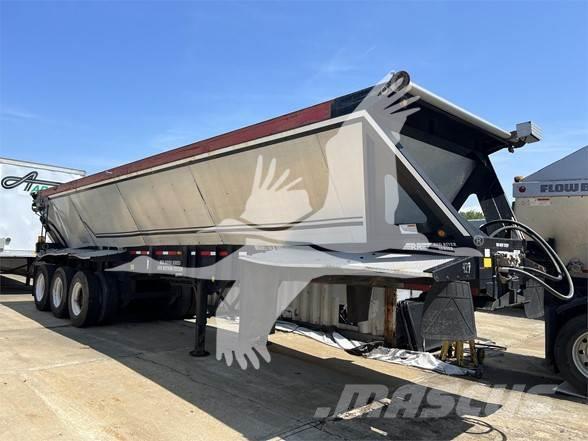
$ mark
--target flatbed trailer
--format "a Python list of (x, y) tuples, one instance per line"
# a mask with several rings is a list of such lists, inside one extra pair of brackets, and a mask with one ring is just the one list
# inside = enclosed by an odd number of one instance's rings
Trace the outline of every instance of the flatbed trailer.
[[(210, 295), (228, 290), (229, 298), (241, 289), (239, 333), (264, 344), (277, 314), (299, 293), (300, 282), (318, 281), (349, 286), (418, 287), (424, 292), (423, 336), (459, 340), (474, 339), (473, 304), (484, 304), (513, 293), (522, 294), (528, 280), (543, 283), (525, 259), (525, 242), (488, 156), (503, 148), (512, 150), (539, 139), (535, 126), (525, 122), (509, 133), (414, 84), (406, 72), (398, 72), (372, 87), (277, 118), (166, 152), (38, 193), (33, 205), (54, 245), (45, 245), (37, 260), (34, 293), (37, 307), (71, 319), (77, 327), (109, 321), (117, 308), (139, 297), (162, 299), (162, 308), (172, 317), (196, 316), (195, 355), (204, 355), (206, 317), (216, 311), (208, 306)], [(478, 198), (488, 224), (482, 229), (473, 226), (458, 211), (472, 194)], [(283, 282), (299, 282), (287, 295), (280, 291)], [(560, 279), (568, 272), (558, 267)], [(354, 305), (362, 310), (362, 299)]]

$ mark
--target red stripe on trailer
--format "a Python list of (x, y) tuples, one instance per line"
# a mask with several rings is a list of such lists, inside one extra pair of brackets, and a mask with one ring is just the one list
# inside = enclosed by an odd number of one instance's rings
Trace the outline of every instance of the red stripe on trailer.
[(403, 286), (404, 289), (408, 289), (417, 291), (421, 291), (425, 292), (431, 289), (432, 285), (427, 284), (415, 283), (404, 283)]
[(228, 147), (283, 132), (331, 118), (331, 108), (332, 100), (294, 112), (204, 140), (181, 147), (137, 161), (50, 188), (39, 192), (44, 197), (119, 177), (194, 156)]
[(172, 251), (162, 250), (159, 250), (155, 251), (156, 256), (157, 255), (174, 256), (181, 256), (183, 252), (179, 251), (171, 250)]

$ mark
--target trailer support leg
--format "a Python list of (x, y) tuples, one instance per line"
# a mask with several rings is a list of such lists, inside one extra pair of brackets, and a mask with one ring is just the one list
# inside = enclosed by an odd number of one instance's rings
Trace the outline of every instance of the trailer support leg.
[(31, 265), (32, 261), (31, 259), (27, 259), (27, 263), (26, 276), (25, 285), (28, 286), (30, 285), (31, 277)]
[(384, 342), (385, 346), (391, 348), (396, 347), (396, 314), (397, 292), (396, 288), (386, 287), (385, 290), (385, 312), (384, 335)]
[(195, 303), (196, 309), (195, 336), (195, 344), (194, 348), (190, 353), (191, 356), (198, 357), (203, 357), (211, 354), (205, 350), (207, 314), (207, 305), (208, 295), (204, 281), (198, 280), (194, 286)]

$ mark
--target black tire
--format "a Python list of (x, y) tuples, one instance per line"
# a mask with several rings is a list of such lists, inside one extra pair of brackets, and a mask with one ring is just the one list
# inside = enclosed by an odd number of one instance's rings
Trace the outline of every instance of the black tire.
[(163, 318), (169, 320), (178, 320), (192, 317), (194, 314), (194, 296), (192, 287), (188, 286), (176, 286), (171, 288), (176, 294), (165, 307), (163, 313)]
[[(588, 342), (588, 316), (581, 315), (568, 320), (559, 331), (556, 338), (554, 350), (555, 361), (562, 377), (566, 380), (581, 392), (588, 394), (588, 377), (584, 375), (576, 365), (573, 354), (579, 350), (579, 354), (584, 356), (584, 361), (586, 354), (586, 349), (579, 348), (577, 344), (582, 342), (585, 346)], [(584, 373), (588, 371), (588, 360), (584, 362)], [(576, 360), (580, 362), (577, 355)]]
[(71, 281), (68, 293), (68, 307), (70, 319), (73, 326), (78, 327), (84, 327), (91, 326), (97, 323), (101, 311), (100, 304), (100, 289), (98, 281), (96, 277), (92, 272), (81, 270), (76, 272)]
[(41, 311), (46, 311), (50, 309), (49, 298), (49, 289), (51, 280), (55, 269), (54, 265), (46, 264), (38, 264), (35, 268), (33, 283), (33, 289), (32, 291), (36, 308)]
[(57, 268), (53, 274), (51, 281), (49, 292), (49, 302), (50, 308), (54, 316), (58, 318), (66, 318), (69, 316), (68, 305), (68, 291), (70, 282), (74, 272), (72, 268), (63, 266)]
[(119, 304), (119, 294), (117, 281), (115, 277), (110, 274), (100, 271), (95, 273), (100, 289), (100, 312), (97, 324), (107, 324), (112, 322), (118, 314)]

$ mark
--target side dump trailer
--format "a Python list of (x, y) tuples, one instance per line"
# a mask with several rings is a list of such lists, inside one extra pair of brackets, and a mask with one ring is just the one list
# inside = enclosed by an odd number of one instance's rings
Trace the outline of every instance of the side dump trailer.
[[(476, 337), (472, 305), (522, 295), (528, 279), (565, 298), (542, 281), (543, 272), (526, 261), (523, 237), (488, 157), (502, 148), (514, 149), (539, 139), (535, 126), (525, 122), (509, 133), (414, 84), (406, 72), (398, 72), (375, 86), (277, 118), (166, 152), (40, 192), (35, 199), (35, 209), (55, 245), (47, 246), (37, 262), (35, 300), (40, 309), (51, 308), (57, 316), (69, 315), (75, 325), (84, 326), (108, 319), (116, 308), (138, 297), (163, 298), (170, 316), (197, 315), (195, 356), (204, 354), (204, 336), (209, 296), (221, 292), (220, 304), (208, 309), (210, 314), (240, 303), (239, 340), (263, 343), (276, 317), (288, 306), (305, 284), (314, 281), (347, 286), (349, 314), (360, 318), (365, 312), (366, 297), (362, 287), (385, 286), (393, 310), (394, 289), (411, 287), (424, 292), (423, 339), (470, 340)], [(488, 223), (480, 230), (458, 213), (471, 194), (477, 197)], [(386, 342), (394, 344), (394, 317), (390, 312), (385, 329)], [(559, 279), (568, 272), (557, 265)]]

